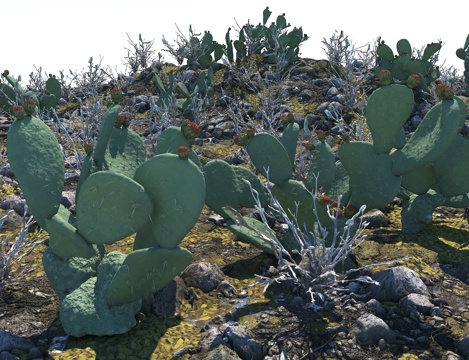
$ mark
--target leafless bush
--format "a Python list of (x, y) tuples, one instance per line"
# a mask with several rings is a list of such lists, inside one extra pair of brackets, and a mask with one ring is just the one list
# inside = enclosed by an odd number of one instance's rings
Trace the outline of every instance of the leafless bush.
[(166, 49), (161, 50), (168, 52), (176, 61), (181, 66), (186, 58), (189, 65), (193, 61), (197, 61), (197, 54), (201, 51), (200, 47), (204, 45), (197, 39), (203, 34), (199, 33), (195, 33), (192, 28), (192, 25), (189, 25), (189, 34), (190, 35), (186, 36), (182, 33), (177, 24), (175, 24), (177, 29), (175, 42), (177, 43), (174, 45), (170, 44), (163, 35), (162, 42)]
[(132, 73), (137, 73), (141, 69), (145, 69), (150, 66), (154, 58), (155, 49), (153, 49), (154, 45), (154, 40), (146, 41), (142, 38), (141, 34), (139, 34), (138, 42), (134, 42), (126, 32), (131, 49), (125, 48), (127, 51), (127, 55), (123, 64), (131, 69)]
[(376, 48), (372, 48), (369, 43), (365, 45), (357, 47), (342, 31), (340, 33), (336, 30), (332, 36), (327, 40), (323, 37), (322, 44), (324, 45), (323, 50), (326, 54), (328, 60), (331, 65), (332, 76), (338, 77), (344, 81), (343, 89), (346, 100), (346, 105), (345, 112), (351, 111), (359, 98), (363, 96), (367, 90), (366, 81), (368, 80), (367, 75), (371, 73), (372, 68), (376, 65)]
[[(10, 274), (13, 261), (20, 261), (23, 257), (27, 255), (37, 246), (44, 241), (39, 240), (39, 232), (33, 235), (29, 234), (29, 228), (36, 222), (32, 217), (26, 218), (26, 209), (23, 219), (22, 227), (13, 241), (10, 241), (10, 237), (6, 234), (0, 234), (0, 292), (4, 285), (8, 280)], [(4, 223), (13, 211), (11, 209), (7, 214), (0, 219), (0, 229)]]
[[(364, 230), (367, 225), (361, 217), (365, 211), (364, 204), (355, 215), (346, 221), (344, 226), (340, 225), (338, 211), (334, 211), (328, 206), (328, 214), (333, 223), (332, 243), (326, 247), (326, 239), (328, 235), (328, 230), (322, 226), (319, 220), (317, 204), (318, 200), (318, 189), (316, 188), (311, 194), (314, 206), (314, 215), (317, 220), (317, 229), (313, 232), (304, 231), (298, 222), (296, 216), (291, 220), (292, 214), (288, 214), (267, 186), (267, 190), (272, 204), (268, 208), (276, 218), (287, 225), (300, 249), (291, 253), (285, 249), (274, 230), (269, 226), (268, 215), (262, 205), (257, 191), (253, 189), (248, 181), (244, 180), (250, 187), (256, 203), (255, 209), (260, 215), (269, 236), (265, 235), (248, 225), (237, 211), (231, 208), (225, 208), (237, 223), (248, 227), (257, 234), (257, 237), (273, 247), (278, 263), (279, 276), (273, 277), (267, 277), (256, 275), (261, 280), (255, 284), (263, 283), (267, 287), (274, 283), (285, 280), (292, 281), (310, 295), (310, 307), (317, 310), (327, 303), (326, 294), (336, 286), (339, 277), (335, 271), (336, 267), (342, 264), (353, 249), (365, 239)], [(339, 196), (337, 208), (340, 207), (341, 196)]]

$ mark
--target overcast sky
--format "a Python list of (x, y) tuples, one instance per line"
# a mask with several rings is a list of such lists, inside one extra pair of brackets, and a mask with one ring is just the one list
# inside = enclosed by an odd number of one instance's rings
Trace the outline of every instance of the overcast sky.
[[(455, 56), (456, 49), (462, 47), (469, 31), (467, 17), (469, 2), (465, 2), (449, 7), (443, 4), (432, 6), (428, 1), (410, 1), (396, 0), (392, 2), (338, 0), (330, 1), (262, 1), (254, 0), (216, 1), (200, 0), (196, 1), (180, 0), (170, 1), (82, 0), (78, 2), (51, 0), (34, 1), (30, 0), (14, 1), (2, 1), (0, 71), (8, 69), (13, 76), (20, 75), (27, 84), (29, 72), (40, 66), (46, 71), (58, 75), (58, 70), (80, 70), (86, 67), (90, 56), (97, 60), (102, 56), (102, 64), (122, 69), (122, 59), (126, 56), (127, 34), (136, 42), (140, 32), (145, 40), (154, 40), (156, 52), (165, 48), (161, 41), (163, 35), (173, 44), (176, 36), (176, 23), (184, 34), (188, 34), (189, 24), (197, 32), (210, 31), (218, 43), (224, 43), (224, 37), (228, 28), (246, 24), (249, 19), (254, 25), (262, 21), (262, 13), (267, 5), (272, 12), (271, 21), (284, 12), (292, 26), (301, 27), (310, 38), (301, 47), (301, 56), (317, 59), (326, 58), (320, 40), (331, 37), (335, 30), (342, 31), (358, 46), (374, 42), (379, 35), (395, 50), (395, 43), (402, 38), (407, 38), (413, 47), (420, 49), (425, 44), (442, 40), (444, 44), (439, 60), (446, 60), (446, 66), (453, 65), (462, 71), (464, 62)], [(166, 61), (175, 62), (168, 54), (163, 52)]]

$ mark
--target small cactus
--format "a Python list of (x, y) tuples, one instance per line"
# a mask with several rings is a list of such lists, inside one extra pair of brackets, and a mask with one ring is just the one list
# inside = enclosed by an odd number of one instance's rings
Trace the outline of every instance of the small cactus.
[(393, 78), (392, 75), (391, 71), (384, 69), (380, 71), (379, 70), (378, 77), (379, 81), (384, 85), (388, 85), (391, 84)]
[(188, 147), (184, 146), (180, 146), (177, 148), (177, 152), (180, 159), (187, 160), (189, 157), (190, 153), (190, 149)]
[(122, 91), (117, 87), (115, 87), (110, 90), (110, 92), (111, 98), (114, 103), (119, 104), (122, 99)]
[(19, 105), (16, 105), (15, 107), (14, 105), (12, 109), (13, 115), (17, 120), (20, 120), (24, 118), (26, 114), (24, 109), (23, 106)]
[(24, 102), (23, 107), (26, 114), (26, 115), (31, 116), (34, 114), (36, 108), (36, 104), (33, 99), (28, 99)]
[(406, 84), (409, 88), (413, 89), (420, 85), (421, 84), (421, 80), (418, 74), (411, 74), (407, 79)]

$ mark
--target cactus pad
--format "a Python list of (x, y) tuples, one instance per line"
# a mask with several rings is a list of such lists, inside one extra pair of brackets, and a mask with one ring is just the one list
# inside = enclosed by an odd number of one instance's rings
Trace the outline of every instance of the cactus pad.
[(136, 232), (149, 222), (153, 207), (151, 199), (142, 186), (130, 178), (123, 175), (105, 171), (100, 171), (89, 176), (83, 183), (80, 189), (80, 195), (77, 199), (77, 227), (81, 235), (89, 242), (95, 244), (111, 243), (124, 238)]
[[(205, 181), (201, 169), (191, 161), (184, 160), (173, 154), (159, 154), (148, 160), (137, 169), (134, 179), (145, 188), (145, 190), (150, 196), (154, 206), (151, 216), (153, 238), (148, 240), (153, 246), (155, 238), (159, 246), (170, 248), (176, 247), (197, 221), (205, 201)], [(136, 243), (135, 248), (141, 249), (145, 245)]]
[(11, 125), (8, 135), (7, 142), (8, 158), (13, 172), (22, 190), (32, 214), (47, 220), (57, 213), (60, 204), (64, 182), (65, 167), (61, 148), (52, 130), (40, 120), (34, 117), (25, 116), (22, 120), (16, 121)]
[(133, 251), (127, 256), (122, 264), (115, 274), (109, 287), (107, 297), (108, 304), (112, 306), (129, 303), (142, 298), (146, 295), (152, 294), (163, 287), (184, 270), (192, 262), (192, 255), (187, 249), (179, 247), (172, 249), (153, 247)]

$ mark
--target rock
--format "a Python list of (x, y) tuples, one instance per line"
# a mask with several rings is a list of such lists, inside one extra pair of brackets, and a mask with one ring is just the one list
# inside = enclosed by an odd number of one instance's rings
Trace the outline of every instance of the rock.
[(28, 351), (34, 347), (34, 343), (29, 339), (23, 338), (19, 336), (9, 333), (8, 331), (0, 330), (0, 352), (8, 352), (12, 350), (24, 350)]
[(20, 358), (7, 351), (2, 351), (4, 352), (0, 352), (0, 360), (19, 360)]
[(229, 344), (242, 360), (263, 360), (266, 352), (264, 348), (260, 343), (256, 342), (253, 338), (248, 332), (245, 327), (238, 325), (229, 324), (225, 324), (220, 327), (220, 331), (223, 331), (223, 338), (227, 338), (227, 343)]
[(467, 336), (465, 337), (459, 341), (458, 345), (458, 349), (461, 354), (464, 358), (465, 360), (469, 360), (469, 336)]
[(185, 288), (186, 288), (184, 281), (177, 275), (172, 281), (156, 292), (143, 299), (142, 310), (143, 313), (151, 313), (157, 316), (174, 315), (177, 311), (184, 297)]
[(65, 191), (63, 192), (62, 193), (61, 204), (68, 209), (74, 209), (75, 207), (75, 191)]
[(354, 335), (358, 342), (363, 345), (369, 345), (378, 346), (380, 343), (382, 347), (383, 345), (382, 339), (387, 343), (394, 340), (396, 336), (395, 334), (383, 320), (374, 315), (370, 314), (365, 314), (367, 315), (360, 316), (357, 320), (353, 325), (351, 331), (350, 329), (350, 334)]
[(430, 301), (428, 297), (424, 295), (411, 293), (400, 300), (399, 305), (408, 316), (417, 320), (418, 320), (418, 313), (421, 313), (425, 315), (429, 315), (434, 306)]
[(26, 201), (19, 196), (14, 194), (12, 195), (8, 195), (4, 197), (4, 198), (0, 200), (0, 208), (4, 210), (9, 210), (11, 209), (15, 211), (21, 218), (24, 214), (25, 209)]
[(387, 312), (383, 305), (379, 301), (375, 299), (372, 299), (365, 303), (366, 307), (366, 309), (375, 315), (381, 318), (385, 316)]
[(387, 227), (389, 224), (389, 219), (382, 211), (378, 210), (371, 210), (363, 215), (361, 218), (364, 222), (368, 222), (368, 224), (366, 228), (371, 229), (373, 229), (383, 227)]
[(237, 292), (235, 287), (230, 283), (226, 280), (224, 280), (220, 282), (217, 288), (217, 292), (224, 297), (228, 297), (229, 298), (235, 296)]
[(139, 312), (142, 306), (142, 301), (138, 300), (128, 304), (113, 306), (108, 305), (107, 300), (107, 294), (109, 286), (115, 274), (125, 259), (126, 255), (116, 252), (109, 252), (102, 260), (97, 271), (97, 277), (93, 277), (87, 280), (71, 293), (65, 296), (60, 305), (60, 319), (64, 329), (67, 334), (75, 337), (81, 337), (87, 335), (95, 335), (100, 336), (107, 335), (122, 334), (128, 331), (137, 324), (135, 315)]
[(416, 273), (412, 270), (403, 266), (399, 266), (381, 271), (373, 275), (372, 279), (377, 281), (380, 285), (369, 284), (367, 290), (371, 290), (371, 297), (383, 302), (387, 301), (394, 302), (399, 302), (404, 297), (412, 293), (429, 296), (428, 288)]
[(230, 349), (225, 346), (221, 345), (210, 350), (191, 356), (188, 360), (238, 360), (243, 359), (238, 356), (234, 350)]
[(442, 357), (442, 360), (463, 360), (464, 358), (455, 353), (451, 351), (448, 351), (444, 353)]
[(188, 287), (189, 286), (198, 288), (204, 292), (207, 293), (211, 291), (217, 287), (224, 279), (224, 275), (217, 265), (205, 262), (201, 262), (199, 263), (191, 264), (180, 275)]

